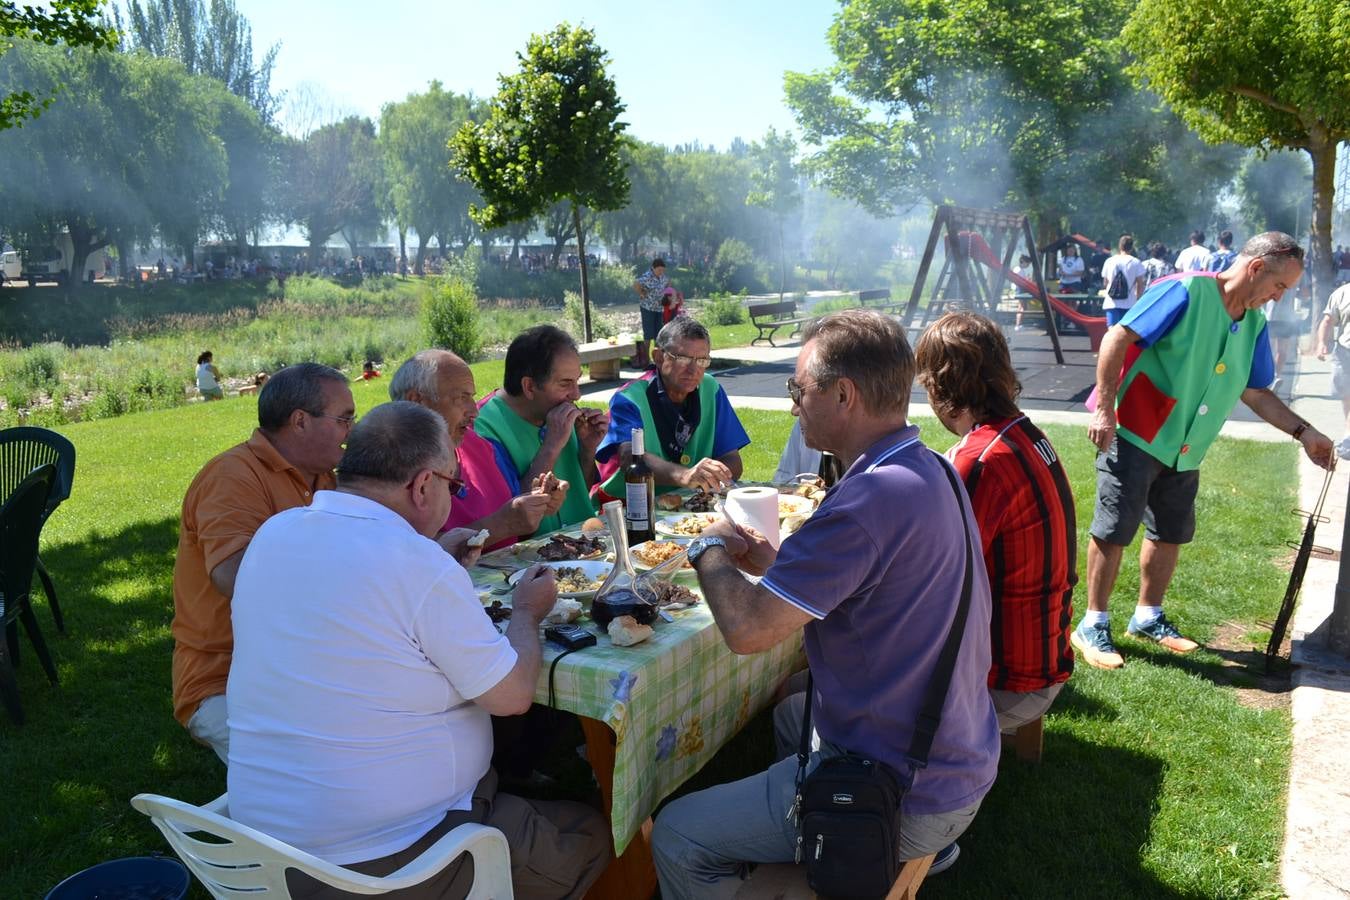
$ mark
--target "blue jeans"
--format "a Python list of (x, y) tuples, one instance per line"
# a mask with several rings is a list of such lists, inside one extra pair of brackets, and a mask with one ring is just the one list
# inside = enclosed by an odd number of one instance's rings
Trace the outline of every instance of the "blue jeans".
[[(712, 900), (733, 898), (748, 870), (748, 863), (780, 863), (794, 860), (797, 828), (791, 817), (798, 764), (795, 755), (804, 711), (805, 693), (795, 694), (782, 701), (774, 711), (776, 741), (781, 759), (765, 771), (739, 781), (687, 795), (669, 804), (656, 819), (652, 836), (652, 849), (663, 900)], [(956, 840), (972, 821), (980, 805), (978, 801), (967, 808), (944, 814), (905, 816), (901, 821), (900, 858), (911, 859), (935, 853)], [(838, 755), (843, 750), (816, 738), (820, 747), (811, 753), (808, 771), (814, 770), (823, 755)]]

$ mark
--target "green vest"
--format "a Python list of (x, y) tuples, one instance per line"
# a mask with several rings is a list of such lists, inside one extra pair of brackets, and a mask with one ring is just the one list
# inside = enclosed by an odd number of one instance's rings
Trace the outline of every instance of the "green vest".
[[(504, 447), (515, 466), (517, 477), (522, 480), (521, 491), (528, 491), (530, 487), (523, 480), (542, 445), (540, 427), (527, 422), (509, 407), (501, 395), (497, 393), (480, 408), (474, 430), (481, 436), (496, 442)], [(542, 534), (582, 522), (594, 515), (595, 511), (589, 496), (589, 486), (583, 474), (578, 458), (578, 441), (573, 430), (553, 469), (556, 476), (569, 482), (569, 489), (559, 513), (543, 518), (535, 534)]]
[[(699, 395), (700, 417), (699, 424), (690, 438), (683, 457), (679, 460), (669, 460), (687, 467), (701, 459), (711, 457), (716, 428), (715, 415), (718, 385), (712, 376), (705, 373), (698, 389)], [(642, 415), (646, 452), (665, 458), (649, 402), (648, 391), (651, 379), (641, 378), (630, 383), (619, 392), (635, 404)], [(602, 490), (611, 496), (624, 497), (624, 478), (622, 465), (602, 485)], [(658, 494), (679, 490), (674, 486), (666, 485), (655, 488)], [(653, 378), (661, 377), (657, 373)]]
[(1142, 351), (1123, 379), (1117, 402), (1118, 434), (1169, 467), (1182, 471), (1195, 470), (1248, 385), (1257, 340), (1267, 321), (1261, 312), (1249, 309), (1236, 323), (1228, 316), (1214, 277), (1193, 276), (1182, 279), (1190, 298), (1185, 312), (1166, 335)]

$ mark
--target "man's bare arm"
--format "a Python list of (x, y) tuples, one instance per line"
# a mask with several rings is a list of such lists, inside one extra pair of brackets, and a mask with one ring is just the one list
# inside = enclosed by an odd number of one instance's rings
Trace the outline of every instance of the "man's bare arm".
[(240, 550), (223, 560), (212, 569), (209, 577), (214, 588), (223, 596), (228, 599), (232, 599), (238, 573), (246, 548)]
[(714, 546), (708, 548), (698, 560), (697, 571), (701, 588), (727, 645), (733, 652), (741, 655), (757, 653), (770, 649), (790, 637), (812, 620), (811, 616), (759, 585), (749, 582), (736, 567), (730, 555), (722, 548)]

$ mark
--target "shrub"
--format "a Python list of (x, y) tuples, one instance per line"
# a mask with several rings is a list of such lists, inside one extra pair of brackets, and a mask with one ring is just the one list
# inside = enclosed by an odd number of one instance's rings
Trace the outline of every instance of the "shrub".
[[(582, 298), (578, 292), (567, 290), (564, 294), (563, 326), (580, 344), (585, 338)], [(591, 311), (592, 325), (592, 333), (595, 339), (601, 339), (618, 334), (619, 328), (616, 317), (603, 314), (593, 302)]]
[(16, 376), (26, 384), (34, 388), (51, 390), (60, 378), (60, 366), (56, 354), (51, 346), (45, 345), (36, 347), (23, 354)]
[(708, 326), (733, 325), (744, 323), (747, 319), (747, 312), (744, 302), (744, 293), (734, 296), (723, 292), (714, 294), (702, 304), (698, 314), (699, 321)]
[(759, 263), (752, 250), (745, 242), (732, 238), (723, 241), (719, 247), (714, 260), (712, 270), (713, 281), (720, 290), (733, 292), (746, 291), (757, 293), (763, 291), (765, 282)]
[(24, 382), (19, 380), (9, 380), (4, 387), (4, 395), (8, 409), (15, 412), (30, 407), (34, 399), (34, 389)]
[(424, 292), (422, 300), (422, 319), (426, 338), (431, 345), (451, 350), (467, 361), (475, 361), (481, 350), (481, 337), (477, 323), (478, 301), (472, 284), (458, 277), (445, 277)]

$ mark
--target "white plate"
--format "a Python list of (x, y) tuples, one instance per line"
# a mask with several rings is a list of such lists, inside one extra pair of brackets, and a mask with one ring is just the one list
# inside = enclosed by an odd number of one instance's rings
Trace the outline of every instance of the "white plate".
[[(599, 560), (583, 560), (578, 561), (543, 562), (539, 564), (556, 570), (560, 568), (579, 568), (591, 579), (604, 579), (613, 567), (611, 563)], [(558, 596), (562, 598), (572, 598), (580, 600), (586, 600), (594, 597), (596, 588), (584, 591), (570, 592), (559, 590)], [(518, 583), (528, 566), (510, 575), (507, 580), (513, 587)]]
[(699, 535), (695, 534), (675, 530), (677, 525), (687, 519), (702, 519), (709, 525), (722, 517), (714, 513), (683, 513), (665, 516), (656, 521), (655, 530), (660, 534), (674, 537), (690, 539)]
[[(643, 542), (630, 549), (630, 558), (636, 571), (646, 571), (655, 567), (645, 562), (636, 554), (639, 549), (655, 543), (668, 544), (674, 544), (684, 548), (693, 538), (672, 538), (663, 540)], [(687, 562), (680, 569), (691, 569)]]

